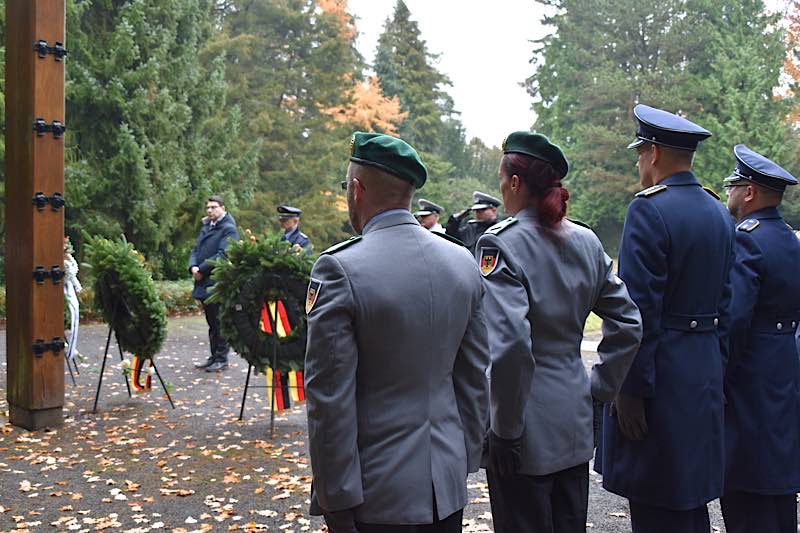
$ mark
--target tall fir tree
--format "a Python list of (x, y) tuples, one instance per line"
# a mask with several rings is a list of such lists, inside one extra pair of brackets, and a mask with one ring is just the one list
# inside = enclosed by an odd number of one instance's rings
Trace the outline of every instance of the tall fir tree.
[(786, 132), (779, 119), (782, 106), (771, 97), (785, 50), (771, 18), (765, 15), (761, 0), (666, 0), (656, 5), (629, 0), (608, 3), (602, 0), (539, 0), (557, 13), (546, 20), (555, 30), (539, 42), (541, 47), (535, 54), (536, 73), (526, 81), (538, 116), (535, 127), (563, 145), (573, 165), (567, 185), (573, 194), (570, 214), (593, 225), (606, 244), (615, 249), (630, 196), (639, 187), (634, 155), (624, 149), (635, 130), (631, 109), (639, 102), (681, 113), (709, 129), (716, 135), (701, 145), (695, 167), (700, 180), (719, 190), (722, 178), (732, 167), (731, 147), (738, 142), (750, 142), (756, 148), (770, 140), (778, 142)]
[(421, 151), (437, 154), (442, 144), (442, 138), (446, 129), (444, 120), (453, 113), (453, 101), (443, 88), (451, 85), (450, 80), (433, 65), (437, 57), (428, 51), (426, 42), (423, 38), (417, 22), (411, 19), (411, 14), (403, 0), (398, 0), (392, 16), (386, 20), (383, 31), (378, 40), (374, 68), (386, 96), (399, 98), (402, 111), (409, 113), (399, 130), (400, 136)]
[(346, 236), (346, 214), (336, 188), (347, 164), (350, 127), (331, 118), (329, 110), (351, 104), (354, 82), (361, 79), (362, 61), (353, 44), (352, 17), (346, 13), (346, 3), (341, 1), (291, 0), (238, 0), (233, 2), (225, 17), (224, 33), (219, 36), (216, 45), (227, 52), (232, 85), (231, 98), (242, 107), (248, 133), (260, 143), (258, 151), (258, 188), (253, 200), (242, 213), (241, 223), (256, 230), (267, 228), (277, 229), (275, 207), (280, 203), (294, 204), (303, 209), (303, 229), (319, 249)]
[(238, 143), (240, 112), (226, 103), (227, 84), (222, 54), (205, 54), (205, 47), (214, 29), (214, 0), (71, 0), (68, 5), (67, 32), (69, 43), (67, 93), (67, 232), (78, 239), (81, 231), (109, 236), (122, 234), (153, 262), (157, 271), (169, 276), (183, 275), (188, 254), (208, 194), (222, 191), (230, 207), (247, 196), (252, 184), (252, 163), (247, 144)]

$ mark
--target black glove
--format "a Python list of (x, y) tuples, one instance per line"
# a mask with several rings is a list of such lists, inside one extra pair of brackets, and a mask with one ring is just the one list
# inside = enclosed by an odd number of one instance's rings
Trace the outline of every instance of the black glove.
[(452, 215), (459, 221), (460, 221), (467, 217), (470, 213), (471, 212), (471, 208), (466, 208), (461, 211)]
[(521, 460), (521, 437), (514, 439), (504, 439), (499, 437), (491, 430), (489, 430), (489, 467), (501, 476), (507, 476), (516, 474), (518, 472)]
[(599, 444), (602, 435), (603, 415), (603, 410), (604, 404), (593, 397), (592, 399), (593, 415), (593, 433), (594, 447), (597, 448)]
[(324, 512), (324, 517), (330, 533), (358, 533), (355, 523), (355, 517), (352, 508), (333, 512)]
[(631, 440), (643, 440), (646, 436), (648, 432), (644, 403), (644, 399), (622, 394), (620, 394), (614, 404), (620, 430), (624, 436)]

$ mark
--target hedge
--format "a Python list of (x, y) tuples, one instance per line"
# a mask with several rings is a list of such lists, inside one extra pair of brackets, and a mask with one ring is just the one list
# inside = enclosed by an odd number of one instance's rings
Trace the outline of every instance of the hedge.
[[(155, 281), (156, 288), (161, 299), (165, 303), (168, 315), (178, 315), (195, 313), (202, 310), (197, 302), (191, 296), (193, 284), (192, 280), (181, 280), (179, 281)], [(94, 296), (92, 287), (85, 285), (79, 296), (82, 321), (101, 321), (102, 317), (100, 311), (94, 307)], [(0, 286), (0, 320), (6, 320), (6, 291), (5, 286)]]

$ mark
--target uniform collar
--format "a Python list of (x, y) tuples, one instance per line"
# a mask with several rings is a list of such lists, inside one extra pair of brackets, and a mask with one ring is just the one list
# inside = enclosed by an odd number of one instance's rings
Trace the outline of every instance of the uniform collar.
[(743, 218), (742, 220), (749, 219), (757, 219), (761, 220), (766, 219), (778, 219), (782, 218), (777, 208), (778, 207), (768, 207), (753, 212)]
[(536, 206), (530, 206), (523, 209), (518, 212), (515, 216), (515, 218), (520, 219), (534, 219), (532, 220), (538, 219), (538, 212)]
[(295, 228), (286, 232), (285, 233), (285, 237), (288, 238), (299, 232), (299, 223)]
[(686, 171), (673, 174), (659, 182), (659, 185), (675, 186), (688, 185), (700, 185), (700, 183), (691, 171)]
[(401, 209), (391, 209), (380, 213), (372, 217), (365, 225), (361, 232), (363, 236), (370, 232), (401, 224), (414, 224), (418, 225), (418, 223), (411, 213), (406, 209)]

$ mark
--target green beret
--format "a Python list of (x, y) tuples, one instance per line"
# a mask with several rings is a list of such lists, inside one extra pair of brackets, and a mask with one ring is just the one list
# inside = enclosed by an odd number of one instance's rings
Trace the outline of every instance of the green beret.
[(351, 140), (351, 154), (350, 161), (360, 164), (378, 168), (413, 184), (420, 190), (427, 180), (427, 171), (418, 154), (414, 148), (401, 139), (387, 135), (373, 133), (355, 132)]
[(551, 164), (554, 169), (562, 179), (568, 174), (569, 164), (560, 148), (556, 145), (550, 142), (548, 138), (542, 134), (523, 131), (517, 131), (507, 136), (502, 145), (503, 153), (520, 153), (543, 160)]

